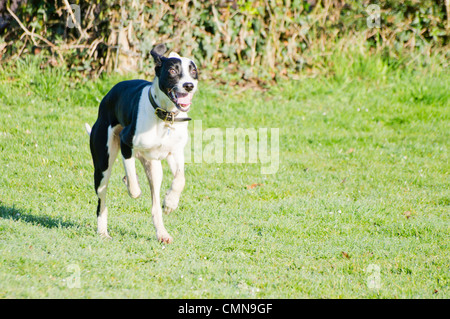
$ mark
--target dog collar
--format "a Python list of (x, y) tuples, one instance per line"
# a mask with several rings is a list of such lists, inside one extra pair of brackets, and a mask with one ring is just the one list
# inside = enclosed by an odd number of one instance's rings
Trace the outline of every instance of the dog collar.
[(181, 112), (179, 111), (173, 112), (165, 110), (157, 105), (151, 93), (151, 89), (149, 89), (149, 99), (152, 105), (155, 110), (155, 115), (156, 115), (162, 120), (167, 123), (173, 124), (175, 122), (180, 122), (189, 121), (192, 119), (188, 117), (184, 118), (176, 118), (176, 116)]

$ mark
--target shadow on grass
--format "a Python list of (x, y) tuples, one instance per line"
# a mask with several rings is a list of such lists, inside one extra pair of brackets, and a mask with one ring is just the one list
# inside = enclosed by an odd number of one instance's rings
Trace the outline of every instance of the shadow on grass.
[[(84, 226), (57, 218), (46, 215), (38, 215), (30, 213), (23, 209), (12, 206), (13, 207), (0, 204), (0, 219), (7, 219), (15, 221), (20, 221), (28, 223), (35, 226), (44, 227), (49, 229), (58, 228), (74, 228), (78, 233), (83, 229), (87, 230), (90, 234), (91, 230), (91, 226)], [(112, 227), (110, 230), (113, 237), (116, 236), (119, 238), (123, 238), (127, 236), (130, 236), (137, 239), (144, 239), (149, 240), (153, 239), (153, 236), (143, 235), (137, 233), (133, 231), (128, 231), (121, 229), (116, 229)]]
[(6, 219), (10, 219), (16, 221), (23, 221), (31, 224), (48, 228), (61, 228), (78, 227), (79, 225), (74, 224), (70, 222), (64, 221), (61, 219), (43, 215), (37, 216), (25, 211), (25, 210), (14, 207), (10, 207), (2, 205), (0, 205), (0, 218)]

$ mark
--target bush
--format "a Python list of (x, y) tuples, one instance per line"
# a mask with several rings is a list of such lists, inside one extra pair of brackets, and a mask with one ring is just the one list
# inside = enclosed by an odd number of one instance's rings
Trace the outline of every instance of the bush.
[[(40, 0), (0, 0), (0, 56), (3, 61), (30, 54), (43, 55), (49, 65), (66, 65), (73, 76), (97, 75), (114, 70), (135, 71), (152, 74), (152, 64), (149, 52), (155, 43), (166, 43), (172, 49), (185, 55), (194, 57), (201, 66), (220, 73), (232, 73), (238, 78), (274, 78), (278, 76), (295, 76), (302, 72), (320, 72), (329, 68), (327, 56), (340, 52), (359, 50), (366, 54), (381, 53), (389, 63), (407, 63), (418, 55), (428, 57), (436, 53), (445, 53), (449, 45), (449, 4), (442, 0), (375, 1), (372, 5), (369, 1), (326, 0), (202, 1), (195, 0), (187, 1), (129, 1), (115, 0), (75, 1), (80, 13), (81, 23), (70, 28), (69, 2), (65, 0), (44, 1)], [(375, 19), (379, 8), (380, 20)]]

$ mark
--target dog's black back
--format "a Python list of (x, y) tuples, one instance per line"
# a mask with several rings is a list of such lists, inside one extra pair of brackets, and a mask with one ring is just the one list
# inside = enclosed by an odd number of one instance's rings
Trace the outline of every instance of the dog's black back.
[(140, 94), (145, 86), (149, 86), (153, 83), (145, 80), (129, 80), (120, 82), (113, 87), (106, 95), (100, 103), (98, 118), (105, 118), (113, 126), (119, 124), (125, 127), (133, 123), (133, 120), (136, 120), (140, 96)]

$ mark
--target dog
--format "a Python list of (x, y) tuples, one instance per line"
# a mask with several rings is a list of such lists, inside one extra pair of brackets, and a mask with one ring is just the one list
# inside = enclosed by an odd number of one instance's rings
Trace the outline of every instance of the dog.
[[(196, 64), (190, 59), (171, 52), (167, 58), (163, 56), (167, 50), (165, 44), (158, 44), (150, 51), (155, 63), (155, 75), (153, 83), (143, 80), (132, 80), (119, 82), (107, 93), (100, 103), (97, 120), (93, 126), (85, 125), (90, 138), (90, 149), (94, 166), (94, 187), (98, 198), (97, 213), (97, 230), (101, 237), (111, 238), (107, 230), (107, 221), (106, 192), (113, 164), (120, 148), (125, 172), (123, 180), (127, 187), (129, 195), (133, 198), (139, 197), (141, 192), (136, 173), (135, 161), (136, 157), (142, 163), (150, 185), (152, 201), (151, 213), (158, 241), (162, 243), (170, 243), (174, 240), (167, 231), (163, 223), (162, 212), (169, 214), (178, 207), (181, 193), (185, 185), (184, 166), (184, 149), (188, 139), (188, 121), (191, 120), (187, 115), (198, 86), (198, 70)], [(161, 160), (167, 159), (173, 178), (170, 188), (166, 194), (162, 207), (160, 203), (160, 190), (163, 174)]]

